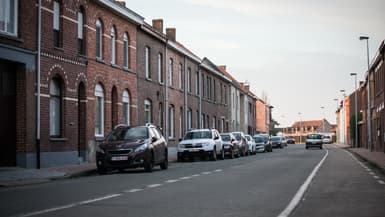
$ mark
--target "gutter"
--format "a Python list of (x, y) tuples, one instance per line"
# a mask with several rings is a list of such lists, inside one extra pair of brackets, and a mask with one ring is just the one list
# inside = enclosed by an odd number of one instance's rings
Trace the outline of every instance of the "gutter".
[(41, 119), (40, 114), (40, 100), (41, 96), (40, 89), (41, 83), (40, 85), (41, 70), (41, 66), (40, 68), (41, 62), (41, 0), (39, 0), (38, 5), (38, 22), (37, 43), (37, 49), (38, 47), (37, 56), (37, 93), (36, 114), (36, 121), (37, 119), (36, 126), (36, 168), (40, 170), (40, 129), (41, 125), (40, 120)]

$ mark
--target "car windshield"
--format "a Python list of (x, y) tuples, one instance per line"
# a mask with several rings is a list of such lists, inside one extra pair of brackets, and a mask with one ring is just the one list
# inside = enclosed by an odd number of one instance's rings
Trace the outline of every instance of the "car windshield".
[(319, 134), (311, 134), (307, 136), (307, 139), (320, 139), (323, 137)]
[(247, 141), (251, 141), (251, 137), (250, 136), (246, 136)]
[(264, 142), (264, 139), (261, 137), (254, 137), (255, 142), (258, 143)]
[(226, 134), (221, 134), (221, 137), (223, 141), (230, 141), (230, 135)]
[(238, 141), (240, 141), (242, 138), (241, 133), (233, 133), (233, 134)]
[(150, 136), (148, 136), (148, 131), (147, 127), (123, 127), (116, 129), (109, 134), (106, 139), (106, 141), (122, 141), (131, 140), (146, 139)]
[(184, 136), (184, 140), (199, 139), (210, 139), (212, 138), (212, 134), (211, 131), (196, 131), (194, 132), (190, 132), (186, 133), (185, 138)]
[(272, 139), (270, 140), (275, 141), (280, 141), (281, 139), (281, 137), (272, 137)]

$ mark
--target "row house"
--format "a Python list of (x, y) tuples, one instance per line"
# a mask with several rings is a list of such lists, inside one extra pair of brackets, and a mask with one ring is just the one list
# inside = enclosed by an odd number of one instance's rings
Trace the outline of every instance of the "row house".
[[(36, 168), (80, 163), (86, 161), (94, 161), (96, 147), (113, 128), (119, 124), (136, 125), (150, 122), (160, 126), (170, 146), (175, 146), (186, 130), (193, 128), (215, 128), (222, 132), (236, 130), (252, 133), (256, 130), (256, 98), (247, 87), (243, 87), (225, 71), (207, 58), (200, 58), (176, 40), (176, 28), (168, 28), (163, 33), (163, 23), (162, 19), (154, 20), (152, 25), (145, 23), (144, 18), (126, 7), (125, 2), (109, 0), (47, 0), (41, 1), (5, 0), (0, 2), (0, 7), (7, 12), (0, 14), (0, 122), (9, 124), (0, 126), (0, 135), (3, 139), (0, 166), (14, 166)], [(232, 103), (236, 104), (236, 112), (233, 111)]]
[[(357, 90), (357, 120), (358, 142), (355, 142), (355, 102), (355, 91), (342, 101), (336, 113), (339, 120), (338, 131), (340, 136), (340, 141), (349, 145), (368, 149), (371, 151), (385, 152), (385, 112), (384, 108), (385, 100), (384, 88), (385, 82), (385, 68), (384, 63), (385, 43), (383, 40), (377, 52), (370, 65), (368, 70), (365, 74), (365, 80), (361, 82)], [(368, 109), (368, 84), (370, 88), (370, 109)]]
[(269, 125), (266, 124), (268, 119), (269, 119), (268, 107), (269, 107), (262, 99), (258, 98), (257, 98), (255, 103), (256, 117), (255, 122), (256, 129), (256, 133), (260, 133), (264, 134), (269, 133)]
[(332, 136), (335, 141), (336, 132), (335, 131), (336, 126), (329, 123), (326, 119), (321, 119), (323, 120), (314, 120), (298, 121), (294, 122), (291, 127), (283, 128), (283, 131), (284, 135), (288, 136), (292, 136), (297, 140), (295, 141), (300, 141), (304, 142), (308, 134), (318, 133), (323, 134), (327, 134)]

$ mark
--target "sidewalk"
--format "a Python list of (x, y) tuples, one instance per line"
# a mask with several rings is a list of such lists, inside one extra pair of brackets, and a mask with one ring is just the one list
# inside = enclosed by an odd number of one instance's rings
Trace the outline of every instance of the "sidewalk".
[(341, 148), (344, 148), (353, 153), (357, 155), (363, 159), (376, 166), (380, 169), (385, 173), (385, 153), (383, 152), (377, 152), (375, 151), (371, 152), (367, 149), (361, 148), (350, 148), (352, 147), (344, 144), (334, 144)]
[[(83, 163), (78, 165), (69, 165), (57, 167), (44, 168), (40, 169), (29, 169), (14, 167), (0, 167), (0, 187), (6, 187), (21, 186), (25, 185), (43, 183), (59, 179), (73, 178), (76, 177), (85, 176), (96, 173), (96, 163)], [(168, 155), (169, 162), (176, 162), (177, 158), (177, 151), (176, 147), (168, 147), (169, 152)]]

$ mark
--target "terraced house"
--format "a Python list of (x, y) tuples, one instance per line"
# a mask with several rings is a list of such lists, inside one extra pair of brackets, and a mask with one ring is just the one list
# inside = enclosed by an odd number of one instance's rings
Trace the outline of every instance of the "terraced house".
[[(71, 164), (87, 161), (94, 161), (96, 147), (111, 130), (118, 124), (136, 125), (151, 122), (161, 127), (170, 147), (175, 146), (187, 130), (192, 128), (213, 127), (222, 132), (236, 129), (251, 132), (255, 132), (255, 96), (245, 87), (241, 87), (238, 82), (207, 58), (200, 58), (176, 40), (176, 28), (167, 28), (164, 33), (162, 19), (153, 20), (152, 25), (145, 23), (143, 17), (128, 8), (123, 1), (103, 0), (37, 0), (33, 1), (13, 0), (0, 1), (0, 6), (5, 12), (0, 17), (0, 122), (10, 124), (0, 126), (0, 135), (3, 139), (0, 166), (16, 166), (34, 168)], [(233, 123), (233, 105), (237, 101), (237, 123)], [(232, 97), (234, 85), (240, 94)]]

